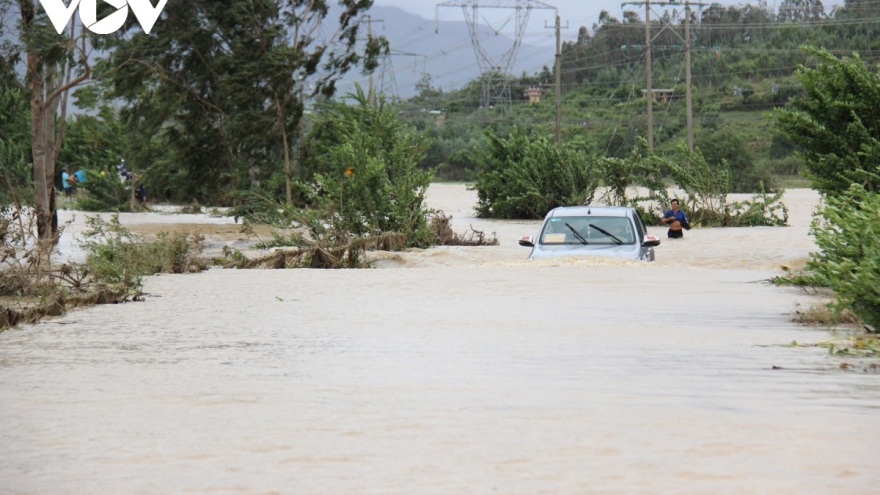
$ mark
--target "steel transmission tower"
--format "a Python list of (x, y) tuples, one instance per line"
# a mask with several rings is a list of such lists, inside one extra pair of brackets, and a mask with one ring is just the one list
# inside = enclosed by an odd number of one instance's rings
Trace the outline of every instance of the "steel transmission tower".
[(378, 94), (387, 96), (393, 101), (399, 100), (399, 94), (393, 62), (390, 54), (386, 54), (383, 58), (379, 80), (378, 89)]
[[(525, 29), (532, 9), (541, 9), (558, 10), (554, 7), (536, 0), (450, 0), (437, 4), (435, 11), (436, 23), (435, 32), (439, 31), (439, 7), (461, 7), (464, 12), (469, 32), (481, 72), (482, 87), (481, 106), (486, 108), (498, 105), (505, 107), (511, 103), (510, 78), (515, 59), (525, 33)], [(480, 42), (479, 24), (481, 16), (479, 9), (515, 9), (515, 32), (513, 46), (497, 59), (488, 53)], [(492, 28), (496, 35), (500, 32)]]
[[(427, 55), (402, 51), (400, 50), (391, 49), (383, 56), (379, 81), (379, 94), (384, 94), (389, 97), (394, 101), (399, 101), (400, 98), (393, 61), (393, 57), (410, 57), (416, 59), (421, 58), (421, 73), (424, 74), (426, 70), (427, 60)], [(418, 65), (418, 60), (417, 59), (413, 69), (417, 73)]]

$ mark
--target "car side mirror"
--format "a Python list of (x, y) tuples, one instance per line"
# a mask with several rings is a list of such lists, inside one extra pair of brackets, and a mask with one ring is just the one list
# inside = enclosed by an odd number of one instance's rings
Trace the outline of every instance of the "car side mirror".
[(655, 247), (660, 245), (661, 241), (658, 237), (651, 235), (646, 235), (642, 244), (643, 247)]
[(522, 237), (519, 241), (519, 245), (521, 246), (528, 247), (534, 247), (534, 240), (533, 236), (529, 235), (527, 235)]

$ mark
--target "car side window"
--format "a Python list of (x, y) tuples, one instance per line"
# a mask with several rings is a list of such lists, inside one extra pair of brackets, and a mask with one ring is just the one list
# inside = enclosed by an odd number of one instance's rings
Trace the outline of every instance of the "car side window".
[(645, 225), (638, 213), (636, 212), (634, 215), (635, 222), (637, 226), (637, 229), (640, 233), (640, 238), (644, 238), (647, 234), (647, 230)]

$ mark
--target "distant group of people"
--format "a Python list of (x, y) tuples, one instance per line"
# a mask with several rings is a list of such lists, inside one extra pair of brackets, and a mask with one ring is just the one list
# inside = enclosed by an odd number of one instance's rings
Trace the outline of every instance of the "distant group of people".
[[(135, 174), (126, 170), (125, 160), (121, 159), (120, 163), (117, 166), (117, 172), (122, 183), (123, 182), (134, 180)], [(147, 191), (143, 185), (144, 184), (138, 184), (135, 188), (134, 195), (135, 193), (135, 198), (140, 204), (145, 205), (147, 200)]]
[[(87, 179), (85, 171), (79, 170), (73, 174), (69, 173), (68, 168), (62, 168), (61, 180), (65, 196), (72, 196), (75, 192), (78, 185), (86, 182)], [(123, 183), (134, 180), (135, 174), (126, 170), (125, 160), (121, 159), (119, 164), (116, 167), (119, 180)], [(135, 199), (142, 204), (146, 204), (147, 198), (147, 191), (142, 184), (138, 184), (134, 189)]]

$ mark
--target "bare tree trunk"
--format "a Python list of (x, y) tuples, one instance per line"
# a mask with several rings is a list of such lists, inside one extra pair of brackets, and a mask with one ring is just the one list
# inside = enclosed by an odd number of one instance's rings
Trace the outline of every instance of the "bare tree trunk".
[(283, 108), (276, 92), (275, 97), (276, 108), (278, 113), (278, 123), (281, 129), (284, 155), (284, 162), (286, 194), (287, 205), (292, 205), (291, 163), (288, 136), (285, 121)]
[[(37, 48), (28, 43), (26, 63), (31, 93), (31, 135), (32, 155), (34, 166), (34, 205), (37, 216), (38, 238), (42, 241), (54, 239), (57, 232), (58, 221), (55, 209), (55, 191), (54, 182), (56, 171), (56, 163), (63, 137), (63, 124), (56, 138), (56, 116), (60, 102), (60, 97), (64, 96), (66, 108), (66, 96), (70, 89), (86, 80), (90, 77), (90, 67), (83, 49), (81, 62), (85, 69), (84, 73), (72, 81), (71, 68), (67, 67), (67, 75), (64, 81), (59, 81), (59, 67), (56, 61), (41, 60)], [(22, 22), (28, 29), (32, 29), (35, 16), (35, 5), (21, 1)], [(71, 48), (75, 48), (75, 31), (71, 26)]]
[(28, 71), (31, 77), (30, 88), (32, 93), (31, 102), (32, 120), (31, 124), (32, 151), (34, 166), (34, 200), (37, 217), (38, 236), (40, 240), (49, 240), (53, 235), (51, 225), (52, 213), (46, 171), (47, 153), (45, 135), (45, 110), (44, 106), (45, 92), (45, 85), (44, 74), (36, 54), (30, 52), (27, 57)]
[[(44, 135), (46, 152), (45, 163), (46, 189), (49, 200), (50, 222), (50, 231), (49, 238), (53, 239), (56, 237), (58, 220), (55, 205), (55, 193), (56, 161), (56, 143), (60, 144), (56, 139), (56, 130), (57, 124), (56, 117), (60, 99), (56, 97), (53, 101), (44, 102)], [(46, 67), (46, 81), (45, 86), (47, 95), (53, 94), (60, 86), (58, 66), (51, 64)]]

